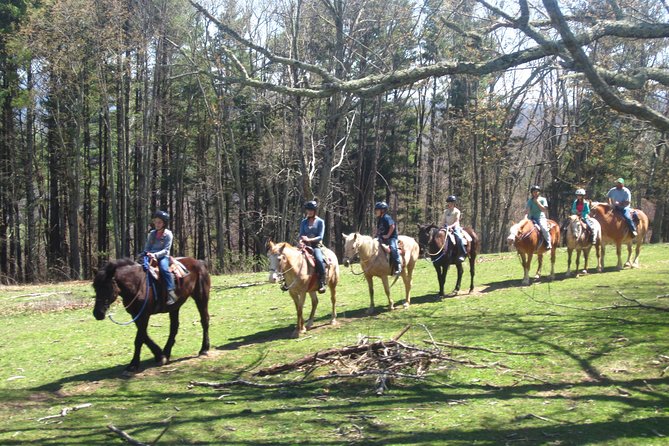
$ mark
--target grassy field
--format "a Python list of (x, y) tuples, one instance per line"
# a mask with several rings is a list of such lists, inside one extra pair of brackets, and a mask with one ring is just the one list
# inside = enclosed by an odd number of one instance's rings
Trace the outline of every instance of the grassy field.
[[(143, 350), (144, 371), (128, 379), (120, 373), (130, 360), (135, 329), (93, 320), (91, 291), (90, 282), (0, 289), (0, 444), (122, 444), (122, 440), (105, 428), (112, 423), (138, 440), (150, 444), (167, 428), (157, 444), (316, 445), (339, 444), (522, 444), (577, 445), (669, 444), (669, 313), (636, 305), (669, 307), (669, 299), (658, 297), (669, 293), (669, 245), (644, 246), (641, 268), (565, 279), (566, 253), (559, 252), (556, 280), (519, 287), (522, 270), (515, 254), (484, 255), (477, 266), (476, 293), (438, 301), (435, 275), (432, 265), (421, 259), (415, 273), (412, 307), (388, 313), (380, 282), (376, 283), (378, 315), (365, 316), (368, 300), (365, 280), (344, 269), (338, 298), (340, 327), (329, 327), (329, 297), (322, 296), (315, 328), (299, 341), (289, 338), (295, 322), (293, 301), (275, 285), (257, 285), (239, 289), (235, 284), (264, 282), (266, 273), (214, 277), (211, 308), (211, 356), (195, 358), (202, 337), (195, 306), (189, 302), (182, 311), (181, 328), (170, 365), (155, 368), (147, 348)], [(385, 395), (376, 396), (372, 379), (328, 381), (292, 388), (277, 389), (188, 387), (190, 381), (223, 381), (250, 377), (251, 371), (326, 348), (356, 344), (360, 336), (390, 338), (408, 324), (413, 325), (401, 340), (424, 348), (428, 330), (436, 340), (497, 350), (535, 353), (522, 355), (444, 348), (445, 354), (490, 366), (481, 368), (436, 364), (425, 381), (396, 380)], [(151, 318), (150, 334), (162, 345), (166, 340), (169, 323), (166, 314)], [(92, 404), (62, 417), (41, 419), (81, 404)], [(401, 280), (392, 290), (395, 302), (402, 303)], [(112, 309), (119, 320), (129, 320), (118, 303)], [(454, 287), (454, 269), (447, 278), (447, 289)], [(607, 265), (615, 263), (609, 251)], [(291, 378), (284, 375), (268, 382)]]

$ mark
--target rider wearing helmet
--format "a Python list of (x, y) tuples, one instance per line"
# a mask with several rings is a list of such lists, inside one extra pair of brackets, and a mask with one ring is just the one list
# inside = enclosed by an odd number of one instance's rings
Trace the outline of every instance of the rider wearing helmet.
[(637, 236), (636, 226), (632, 218), (630, 209), (631, 199), (631, 193), (629, 189), (624, 186), (625, 182), (623, 178), (617, 178), (615, 187), (611, 188), (607, 194), (608, 201), (610, 206), (623, 217), (626, 222), (633, 237)]
[(586, 190), (580, 188), (575, 191), (576, 198), (572, 204), (571, 213), (573, 215), (578, 215), (581, 219), (588, 227), (590, 231), (591, 237), (591, 243), (595, 243), (595, 232), (592, 226), (592, 221), (589, 215), (590, 213), (590, 205), (589, 200), (585, 200)]
[(537, 184), (530, 187), (531, 197), (527, 200), (526, 211), (526, 217), (538, 225), (546, 243), (547, 249), (551, 249), (552, 245), (551, 242), (551, 238), (547, 222), (548, 204), (545, 197), (540, 196), (541, 189)]
[(323, 294), (326, 290), (326, 276), (323, 253), (321, 248), (323, 247), (322, 241), (325, 233), (325, 221), (316, 215), (318, 206), (316, 201), (311, 200), (304, 203), (304, 209), (306, 214), (305, 218), (301, 221), (299, 236), (299, 245), (304, 246), (310, 246), (313, 250), (313, 254), (316, 261), (315, 267), (318, 277), (319, 285), (318, 292)]
[(170, 251), (173, 239), (173, 234), (167, 227), (170, 217), (168, 213), (159, 209), (152, 215), (154, 228), (148, 235), (144, 250), (147, 256), (157, 261), (160, 272), (165, 282), (168, 294), (167, 299), (167, 305), (173, 305), (178, 299), (175, 290), (174, 278), (172, 274), (169, 270), (169, 261)]
[(462, 234), (460, 222), (461, 212), (456, 206), (457, 198), (453, 195), (451, 195), (446, 198), (447, 208), (443, 213), (442, 226), (448, 231), (452, 231), (455, 236), (459, 252), (458, 261), (464, 261), (467, 254), (466, 248)]
[(377, 231), (376, 236), (380, 243), (390, 246), (392, 263), (394, 263), (394, 270), (393, 275), (397, 276), (401, 274), (402, 266), (398, 248), (398, 235), (395, 222), (387, 212), (389, 208), (387, 203), (384, 201), (380, 201), (375, 204), (375, 215), (377, 219)]

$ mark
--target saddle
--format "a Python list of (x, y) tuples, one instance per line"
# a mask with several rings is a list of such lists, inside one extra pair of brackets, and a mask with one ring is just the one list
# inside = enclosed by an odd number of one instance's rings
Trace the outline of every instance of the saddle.
[[(170, 273), (174, 274), (175, 279), (182, 279), (189, 274), (189, 271), (177, 258), (169, 256), (170, 265), (169, 269)], [(149, 265), (149, 272), (157, 282), (160, 278), (160, 271), (156, 260), (152, 259)]]
[[(313, 247), (309, 246), (304, 246), (301, 250), (309, 265), (313, 268), (315, 268), (316, 259), (314, 255), (314, 251)], [(329, 256), (325, 255), (323, 257), (326, 269), (330, 265), (330, 261)]]
[[(463, 245), (467, 246), (468, 245), (473, 241), (471, 237), (466, 231), (462, 230), (461, 231)], [(451, 244), (455, 245), (456, 243), (455, 235), (454, 231), (451, 230), (447, 231), (446, 230), (442, 228), (441, 230), (446, 232)]]

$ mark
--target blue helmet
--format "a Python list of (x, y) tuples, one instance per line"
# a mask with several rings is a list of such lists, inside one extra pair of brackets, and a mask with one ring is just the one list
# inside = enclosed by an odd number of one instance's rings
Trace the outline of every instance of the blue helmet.
[(375, 210), (379, 209), (382, 210), (387, 211), (389, 208), (388, 204), (384, 201), (380, 201), (376, 203), (374, 208)]
[(162, 220), (166, 225), (169, 223), (170, 216), (167, 212), (162, 210), (157, 210), (159, 211), (154, 212), (152, 218), (158, 218)]
[(312, 200), (304, 203), (304, 209), (307, 210), (317, 210), (317, 202), (313, 200)]
[(447, 197), (446, 201), (447, 203), (450, 202), (456, 202), (457, 200), (456, 196), (452, 195), (451, 195)]
[(541, 191), (541, 187), (537, 185), (534, 185), (530, 187), (530, 192), (537, 191)]

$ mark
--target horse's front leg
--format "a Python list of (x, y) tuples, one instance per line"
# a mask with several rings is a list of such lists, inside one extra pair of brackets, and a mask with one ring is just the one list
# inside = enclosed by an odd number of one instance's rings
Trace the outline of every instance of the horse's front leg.
[(625, 267), (632, 267), (631, 259), (632, 255), (632, 241), (631, 241), (627, 243), (628, 255), (627, 260), (625, 263)]
[[(311, 291), (313, 292), (309, 292), (309, 294), (311, 298), (311, 310), (309, 318), (306, 323), (305, 326), (305, 332), (313, 326), (313, 322), (317, 306), (318, 306), (318, 298), (316, 292)], [(305, 295), (305, 299), (306, 301), (306, 297)]]
[[(582, 249), (577, 249), (576, 256), (576, 261), (575, 270), (578, 275), (578, 271), (579, 273), (580, 260)], [(585, 253), (584, 256), (585, 258)]]
[(618, 242), (616, 245), (616, 252), (618, 260), (617, 266), (617, 270), (622, 270), (622, 242)]
[(405, 289), (405, 300), (404, 305), (403, 303), (404, 308), (409, 308), (411, 299), (412, 274), (412, 271), (407, 268), (403, 269), (402, 274), (401, 275)]
[(445, 269), (444, 267), (439, 265), (435, 265), (435, 270), (437, 274), (439, 290), (439, 293), (438, 295), (441, 299), (444, 295), (444, 291), (445, 273)]
[(298, 338), (301, 334), (306, 332), (304, 325), (303, 312), (303, 308), (304, 302), (306, 295), (302, 294), (298, 295), (291, 292), (291, 297), (293, 298), (296, 309), (297, 318), (296, 322), (296, 326), (294, 331), (292, 335), (293, 338)]
[(584, 249), (583, 252), (584, 264), (584, 268), (582, 272), (584, 274), (588, 274), (588, 266), (589, 254), (591, 249), (591, 245), (590, 247)]
[(374, 299), (373, 276), (369, 275), (366, 274), (365, 277), (367, 281), (368, 285), (368, 289), (370, 298), (370, 305), (367, 311), (368, 316), (369, 315), (374, 314), (375, 310)]
[(569, 247), (567, 248), (568, 260), (568, 266), (566, 274), (565, 273), (566, 277), (570, 277), (571, 275), (571, 264), (572, 260), (573, 248)]
[(337, 319), (336, 302), (336, 286), (337, 286), (336, 282), (332, 281), (331, 281), (329, 286), (330, 290), (330, 295), (332, 307), (331, 320), (331, 325), (337, 325), (338, 323)]
[[(540, 279), (543, 262), (543, 253), (538, 253), (537, 256), (538, 257), (537, 261), (538, 265), (536, 273), (534, 278), (536, 279)], [(528, 268), (529, 270), (529, 266), (528, 264)]]
[(169, 313), (170, 319), (170, 331), (168, 339), (163, 350), (163, 353), (167, 361), (169, 361), (171, 356), (171, 351), (175, 343), (176, 336), (178, 332), (179, 326), (179, 310), (174, 310)]
[(554, 267), (555, 269), (555, 262), (556, 258), (557, 246), (553, 245), (551, 249), (550, 262), (551, 260), (550, 280), (554, 280), (555, 276)]
[(520, 256), (522, 265), (524, 270), (524, 276), (522, 281), (522, 285), (529, 285), (529, 272), (531, 264), (533, 253), (526, 253), (519, 251)]
[(453, 292), (453, 295), (457, 295), (459, 291), (461, 286), (461, 282), (463, 274), (463, 271), (462, 262), (456, 262), (455, 265), (457, 269), (457, 280), (456, 285)]
[(388, 300), (389, 310), (394, 310), (394, 303), (392, 299), (391, 300), (390, 287), (388, 280), (388, 276), (384, 275), (381, 278), (383, 284), (384, 290)]
[(142, 345), (145, 344), (152, 352), (157, 363), (163, 366), (167, 361), (160, 348), (148, 335), (147, 331), (148, 321), (148, 317), (141, 317), (136, 323), (137, 331), (134, 344), (135, 349), (132, 361), (126, 369), (128, 371), (135, 371), (139, 369), (140, 361), (140, 354)]

